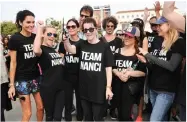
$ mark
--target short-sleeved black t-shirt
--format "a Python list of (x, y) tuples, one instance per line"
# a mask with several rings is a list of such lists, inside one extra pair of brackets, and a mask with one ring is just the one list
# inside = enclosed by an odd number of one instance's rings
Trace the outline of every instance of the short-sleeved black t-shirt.
[[(9, 56), (7, 57), (6, 58), (6, 64), (9, 72), (10, 66), (10, 56)], [(4, 47), (3, 53), (5, 57), (8, 53), (8, 47)]]
[[(64, 68), (65, 72), (65, 76), (64, 77), (66, 81), (74, 82), (73, 80), (75, 80), (76, 81), (78, 77), (75, 79), (74, 79), (75, 77), (73, 76), (77, 75), (76, 76), (78, 75), (79, 67), (79, 55), (77, 54), (72, 54), (66, 51), (64, 47), (64, 44), (62, 43), (60, 43), (59, 49), (59, 53), (63, 53), (64, 54), (65, 64), (65, 70)], [(82, 42), (83, 41), (85, 40), (80, 39), (80, 40), (75, 42), (70, 40), (70, 44), (75, 45), (76, 45)]]
[[(108, 43), (113, 54), (115, 53), (116, 49), (121, 48), (123, 46), (123, 42), (122, 41), (119, 37), (115, 37), (115, 39), (109, 42)], [(100, 37), (99, 40), (104, 41), (106, 41), (105, 37)]]
[[(115, 53), (114, 57), (115, 63), (115, 67), (114, 65), (113, 69), (117, 69), (120, 72), (129, 68), (133, 68), (132, 69), (141, 71), (145, 73), (146, 73), (146, 66), (142, 63), (139, 61), (138, 60), (137, 56), (135, 55), (129, 56), (125, 56), (121, 54), (120, 55), (120, 50), (119, 53)], [(141, 77), (137, 78), (131, 78), (127, 81), (129, 82), (134, 81), (140, 82), (141, 80), (143, 85), (143, 83), (144, 77)], [(117, 76), (114, 76), (113, 80), (116, 80), (121, 81)]]
[(150, 33), (151, 32), (146, 32), (146, 34), (148, 41), (148, 52), (150, 52), (151, 54), (152, 49), (152, 45), (153, 41), (159, 40), (163, 40), (163, 37), (158, 36), (158, 33), (154, 32)]
[(81, 98), (88, 100), (92, 102), (100, 103), (104, 103), (106, 97), (105, 97), (107, 81), (106, 74), (106, 67), (112, 67), (114, 64), (113, 55), (108, 44), (109, 43), (107, 43), (103, 41), (99, 41), (99, 42), (95, 44), (90, 44), (87, 40), (76, 45), (76, 50), (77, 54), (79, 54), (80, 65), (79, 74), (80, 92)]
[(18, 32), (19, 33), (14, 34), (10, 39), (8, 43), (8, 46), (9, 50), (13, 50), (17, 52), (17, 56), (16, 58), (17, 64), (16, 69), (15, 80), (31, 80), (39, 76), (40, 75), (38, 65), (37, 66), (38, 60), (38, 56), (37, 58), (33, 51), (33, 43), (35, 38), (35, 34), (31, 34), (31, 36), (30, 37), (26, 37), (22, 35), (22, 34)]
[[(181, 69), (180, 64), (176, 69), (176, 70), (172, 72), (153, 63), (152, 68), (150, 75), (150, 88), (154, 89), (153, 90), (169, 92), (176, 92), (178, 84), (180, 77), (180, 71)], [(152, 48), (153, 50), (152, 55), (153, 55), (162, 60), (169, 61), (172, 55), (172, 53), (175, 53), (179, 51), (182, 46), (184, 40), (179, 38), (171, 47), (169, 50), (166, 50), (162, 49), (162, 42), (158, 43), (158, 40), (153, 42)]]
[(42, 71), (43, 73), (41, 85), (41, 87), (50, 88), (51, 90), (54, 89), (62, 89), (64, 88), (63, 79), (64, 75), (63, 60), (59, 53), (58, 53), (52, 48), (42, 45), (41, 48), (42, 49), (42, 53), (39, 59), (39, 63)]

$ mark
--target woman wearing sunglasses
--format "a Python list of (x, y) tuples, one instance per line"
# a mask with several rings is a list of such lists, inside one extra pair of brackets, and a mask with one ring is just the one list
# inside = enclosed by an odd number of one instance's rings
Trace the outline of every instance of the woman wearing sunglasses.
[(97, 37), (96, 21), (92, 18), (89, 18), (89, 17), (84, 20), (82, 25), (83, 31), (87, 39), (87, 41), (83, 41), (77, 45), (71, 45), (68, 39), (64, 38), (64, 44), (67, 51), (73, 54), (78, 54), (79, 56), (80, 63), (79, 72), (79, 86), (80, 90), (81, 102), (83, 109), (84, 117), (84, 121), (102, 121), (103, 119), (103, 113), (104, 103), (106, 99), (107, 99), (111, 100), (113, 95), (111, 91), (112, 72), (113, 60), (113, 55), (108, 44), (104, 42), (99, 40)]
[(40, 57), (39, 60), (39, 64), (41, 68), (42, 72), (41, 90), (40, 91), (42, 99), (46, 113), (46, 121), (61, 121), (62, 116), (62, 112), (64, 107), (65, 100), (64, 99), (64, 84), (63, 77), (64, 75), (63, 60), (59, 53), (57, 53), (53, 47), (53, 41), (54, 43), (56, 36), (57, 38), (56, 29), (52, 27), (45, 27), (44, 28), (42, 20), (37, 23), (37, 33), (36, 37), (34, 41), (34, 47), (33, 49), (36, 56)]
[(121, 40), (123, 36), (123, 31), (121, 30), (117, 30), (116, 32), (116, 36), (120, 38)]
[(139, 92), (142, 90), (141, 88), (137, 90), (138, 92), (131, 91), (130, 87), (129, 89), (129, 84), (135, 82), (137, 82), (138, 83), (138, 87), (140, 87), (141, 83), (139, 82), (143, 82), (143, 80), (140, 80), (145, 76), (146, 66), (139, 62), (137, 57), (136, 56), (137, 53), (139, 53), (138, 46), (138, 39), (140, 35), (140, 32), (138, 28), (136, 27), (129, 27), (125, 33), (124, 32), (123, 40), (124, 46), (121, 48), (117, 49), (115, 55), (114, 54), (114, 59), (116, 64), (113, 68), (113, 72), (115, 76), (114, 79), (115, 80), (119, 82), (120, 82), (120, 87), (119, 92), (120, 90), (120, 96), (118, 112), (118, 117), (120, 121), (132, 121), (131, 114), (131, 110), (133, 105), (137, 100), (139, 96)]
[(179, 37), (177, 30), (172, 28), (171, 26), (166, 19), (166, 18), (162, 17), (157, 20), (159, 36), (163, 36), (164, 40), (159, 42), (158, 40), (153, 42), (153, 52), (154, 53), (150, 54), (146, 51), (140, 48), (140, 52), (146, 57), (144, 58), (143, 56), (137, 55), (142, 62), (147, 63), (150, 65), (151, 74), (149, 74), (150, 78), (149, 83), (150, 90), (149, 90), (151, 105), (152, 103), (153, 108), (150, 119), (150, 121), (167, 121), (167, 113), (173, 102), (177, 89), (178, 84), (179, 86), (180, 74), (181, 68), (182, 56), (180, 52), (181, 50), (181, 46), (183, 49), (183, 45), (185, 45), (185, 40), (184, 42), (183, 38)]
[(35, 16), (32, 12), (27, 10), (24, 10), (17, 13), (16, 22), (17, 27), (21, 30), (21, 31), (12, 35), (9, 41), (8, 46), (10, 53), (11, 60), (10, 65), (10, 81), (8, 95), (9, 93), (9, 98), (13, 99), (13, 98), (17, 93), (19, 97), (20, 98), (25, 98), (25, 100), (20, 99), (21, 106), (22, 108), (22, 121), (29, 121), (32, 113), (31, 106), (31, 101), (30, 94), (33, 94), (35, 101), (37, 109), (37, 121), (42, 121), (43, 119), (43, 106), (40, 94), (39, 92), (40, 88), (40, 83), (41, 79), (39, 69), (37, 63), (38, 65), (38, 57), (34, 54), (33, 49), (33, 44), (35, 36), (36, 35), (32, 33), (33, 31), (35, 20)]
[[(65, 74), (64, 78), (66, 82), (66, 90), (65, 95), (66, 93), (65, 101), (66, 99), (65, 106), (65, 120), (68, 121), (72, 121), (72, 115), (71, 115), (73, 100), (73, 92), (75, 89), (76, 101), (77, 115), (77, 119), (78, 121), (82, 121), (83, 117), (83, 115), (81, 103), (79, 89), (78, 79), (79, 63), (79, 55), (77, 54), (72, 54), (68, 52), (67, 53), (65, 49), (63, 43), (61, 43), (59, 49), (59, 53), (64, 57), (65, 63)], [(69, 37), (69, 41), (71, 43), (69, 44), (76, 45), (85, 40), (83, 40), (78, 37), (79, 24), (77, 20), (75, 19), (71, 19), (67, 22), (66, 26), (68, 33)]]

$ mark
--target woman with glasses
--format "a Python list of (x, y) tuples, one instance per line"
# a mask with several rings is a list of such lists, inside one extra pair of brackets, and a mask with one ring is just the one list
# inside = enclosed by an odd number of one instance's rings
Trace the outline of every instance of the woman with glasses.
[[(83, 119), (83, 115), (81, 103), (79, 89), (78, 73), (79, 69), (79, 55), (77, 54), (72, 54), (66, 51), (63, 43), (61, 43), (59, 49), (59, 53), (64, 57), (65, 63), (65, 74), (64, 78), (66, 82), (66, 88), (65, 95), (66, 93), (65, 99), (66, 97), (65, 108), (65, 120), (68, 121), (72, 121), (72, 115), (71, 115), (73, 100), (73, 92), (75, 89), (76, 101), (77, 115), (77, 119), (78, 121), (82, 121)], [(71, 19), (67, 22), (66, 26), (68, 33), (69, 37), (68, 37), (70, 44), (75, 45), (76, 45), (85, 40), (83, 40), (78, 37), (79, 24), (77, 20), (75, 19)]]
[[(137, 53), (139, 53), (138, 44), (138, 37), (140, 36), (140, 32), (138, 28), (136, 27), (130, 27), (125, 31), (123, 39), (124, 46), (121, 48), (117, 49), (115, 54), (114, 57), (116, 65), (113, 68), (113, 72), (115, 76), (113, 81), (117, 81), (120, 82), (119, 93), (120, 94), (119, 98), (119, 102), (118, 115), (119, 121), (131, 121), (133, 120), (131, 117), (131, 110), (135, 101), (139, 100), (139, 92), (141, 92), (143, 88), (140, 87), (143, 81), (142, 79), (145, 75), (146, 69), (145, 65), (138, 61), (138, 59), (136, 56)], [(135, 86), (139, 88), (130, 88), (130, 84), (134, 83), (134, 81), (137, 85)], [(131, 89), (135, 89), (135, 91), (133, 90)]]
[(19, 98), (23, 98), (25, 99), (20, 99), (20, 101), (22, 109), (22, 121), (29, 121), (32, 113), (31, 110), (31, 101), (30, 94), (33, 94), (35, 100), (37, 111), (37, 121), (42, 121), (43, 119), (43, 105), (39, 91), (40, 89), (40, 81), (41, 79), (39, 69), (37, 63), (38, 65), (38, 57), (34, 54), (33, 49), (33, 44), (35, 36), (36, 35), (32, 33), (33, 31), (34, 26), (35, 22), (35, 15), (30, 11), (28, 10), (18, 11), (16, 18), (16, 23), (17, 27), (22, 31), (16, 33), (12, 35), (9, 41), (8, 46), (9, 51), (11, 60), (10, 63), (10, 81), (8, 95), (9, 93), (9, 98), (13, 99), (13, 98), (17, 93)]
[(44, 28), (42, 20), (37, 23), (37, 33), (36, 37), (34, 41), (34, 45), (33, 49), (35, 54), (39, 57), (39, 64), (41, 68), (42, 72), (41, 90), (40, 91), (45, 110), (46, 114), (46, 121), (61, 121), (62, 116), (62, 112), (64, 107), (65, 100), (64, 99), (64, 81), (63, 79), (64, 75), (63, 60), (59, 53), (57, 53), (53, 47), (53, 44), (57, 36), (56, 31), (56, 29), (52, 27), (45, 27)]
[(92, 18), (87, 18), (83, 21), (82, 28), (87, 40), (82, 42), (77, 45), (71, 45), (68, 38), (64, 38), (64, 44), (66, 51), (67, 51), (73, 54), (78, 54), (79, 56), (80, 63), (79, 72), (79, 86), (81, 99), (81, 103), (83, 108), (84, 117), (84, 121), (102, 121), (103, 119), (103, 109), (105, 100), (107, 99), (111, 100), (113, 95), (111, 91), (112, 72), (113, 60), (113, 55), (108, 44), (104, 42), (99, 40), (96, 35), (97, 35), (97, 28), (96, 21)]
[(120, 38), (121, 40), (123, 36), (122, 30), (117, 30), (116, 32), (116, 36)]

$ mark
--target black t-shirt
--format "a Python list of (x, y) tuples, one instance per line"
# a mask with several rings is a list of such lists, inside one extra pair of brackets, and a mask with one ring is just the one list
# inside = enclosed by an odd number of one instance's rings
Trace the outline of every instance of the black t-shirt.
[[(78, 77), (75, 77), (78, 75), (79, 67), (79, 54), (72, 54), (66, 51), (64, 47), (64, 44), (62, 43), (60, 43), (59, 49), (59, 53), (63, 53), (64, 54), (65, 66), (65, 74), (64, 79), (67, 81), (73, 82), (77, 80)], [(80, 39), (79, 41), (75, 42), (70, 40), (70, 42), (72, 45), (76, 45), (82, 42), (83, 41), (85, 40)]]
[[(186, 61), (185, 64), (182, 74), (180, 85), (178, 91), (178, 96), (177, 94), (178, 102), (181, 103), (179, 104), (186, 105)], [(181, 53), (180, 54), (184, 57), (182, 58), (186, 58), (186, 34), (181, 34), (181, 36), (183, 39), (183, 41), (179, 41), (175, 43), (176, 46), (175, 47), (177, 48), (173, 48), (173, 52)]]
[(80, 55), (79, 57), (80, 63), (79, 76), (80, 88), (80, 92), (81, 98), (88, 100), (92, 102), (100, 103), (104, 103), (106, 97), (105, 97), (107, 81), (106, 74), (106, 67), (112, 67), (114, 64), (113, 55), (108, 44), (107, 43), (103, 41), (99, 41), (99, 42), (95, 44), (91, 44), (87, 42), (89, 41), (84, 41), (76, 45), (76, 53)]
[[(109, 42), (108, 43), (113, 54), (115, 53), (116, 49), (121, 48), (123, 46), (123, 42), (122, 41), (119, 37), (115, 37), (115, 39)], [(99, 40), (104, 41), (106, 41), (105, 37), (100, 37)]]
[[(150, 75), (150, 88), (154, 89), (153, 90), (169, 92), (176, 92), (178, 83), (179, 83), (180, 76), (180, 72), (181, 68), (180, 65), (178, 66), (174, 72), (172, 72), (153, 63), (152, 68)], [(171, 57), (172, 53), (178, 52), (180, 49), (182, 45), (183, 39), (179, 38), (171, 47), (168, 51), (164, 51), (162, 48), (162, 42), (158, 43), (158, 40), (153, 42), (152, 45), (153, 52), (152, 54), (162, 60), (169, 61)]]
[[(138, 60), (137, 56), (136, 55), (130, 56), (125, 56), (121, 54), (120, 55), (120, 51), (119, 49), (119, 53), (115, 53), (114, 57), (115, 63), (115, 67), (114, 65), (113, 69), (117, 69), (120, 73), (123, 70), (125, 70), (129, 68), (133, 68), (132, 69), (141, 71), (146, 73), (146, 68), (145, 64), (144, 64), (139, 61)], [(131, 78), (127, 81), (129, 82), (134, 81), (132, 82), (136, 81), (139, 82), (144, 80), (144, 77), (135, 78), (135, 77), (133, 78)], [(122, 81), (116, 76), (114, 76), (113, 80)], [(142, 83), (143, 85), (143, 82)]]
[(56, 89), (63, 89), (64, 87), (63, 81), (64, 71), (63, 60), (59, 53), (58, 53), (52, 48), (42, 45), (41, 48), (42, 49), (42, 53), (39, 59), (39, 63), (42, 71), (43, 73), (41, 85), (41, 87), (50, 88), (51, 90)]
[[(9, 56), (7, 57), (6, 58), (6, 64), (9, 72), (10, 66), (10, 56)], [(5, 57), (8, 53), (8, 47), (6, 47), (8, 46), (4, 47), (3, 53)]]
[[(148, 41), (148, 52), (151, 52), (152, 50), (152, 45), (153, 41), (159, 40), (163, 40), (163, 38), (157, 35), (159, 34), (155, 32), (149, 33), (151, 32), (146, 32), (146, 34)], [(156, 38), (156, 39), (155, 40), (155, 38)]]
[(17, 64), (16, 69), (15, 80), (31, 80), (39, 76), (40, 75), (38, 65), (37, 66), (38, 60), (38, 56), (37, 58), (33, 51), (33, 43), (35, 38), (35, 34), (31, 34), (31, 36), (30, 37), (26, 37), (22, 35), (22, 34), (18, 32), (12, 36), (11, 37), (8, 43), (8, 46), (9, 50), (13, 50), (17, 52), (17, 56), (16, 58)]

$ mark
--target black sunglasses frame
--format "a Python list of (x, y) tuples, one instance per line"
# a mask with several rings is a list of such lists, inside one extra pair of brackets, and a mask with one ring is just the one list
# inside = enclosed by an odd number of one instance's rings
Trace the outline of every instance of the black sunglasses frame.
[(54, 36), (56, 39), (57, 35), (58, 34), (49, 32), (48, 34), (47, 32), (47, 36), (51, 37), (53, 34), (53, 38)]
[(92, 28), (92, 27), (88, 29), (83, 29), (83, 31), (82, 29), (83, 33), (87, 33), (89, 30), (90, 33), (94, 32), (94, 29), (96, 28)]
[(69, 31), (70, 28), (74, 29), (78, 26), (75, 25), (71, 25), (73, 26), (68, 26), (66, 27)]
[(80, 17), (83, 17), (81, 18), (86, 17), (84, 18), (91, 17), (86, 15), (80, 14)]

